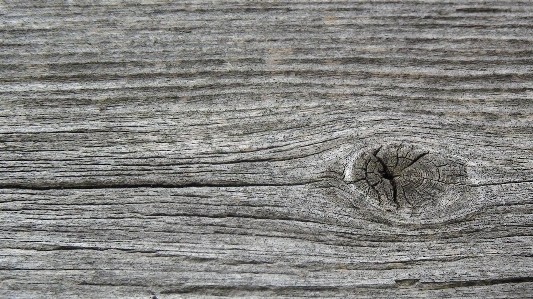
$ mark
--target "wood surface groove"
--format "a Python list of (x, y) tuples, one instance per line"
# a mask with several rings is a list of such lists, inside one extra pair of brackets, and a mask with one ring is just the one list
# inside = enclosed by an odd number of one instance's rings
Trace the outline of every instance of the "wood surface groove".
[[(128, 1), (4, 1), (0, 1), (0, 295), (12, 298), (533, 298), (533, 50), (533, 6), (530, 1), (404, 0), (267, 1), (197, 0), (172, 2), (164, 0)], [(395, 194), (400, 207), (388, 208), (347, 178), (347, 171), (361, 153), (380, 147), (392, 149), (399, 144), (426, 151), (399, 173), (384, 154), (375, 174), (401, 191), (400, 183), (411, 182), (411, 205), (402, 202), (402, 195)], [(439, 159), (465, 168), (444, 178), (430, 171)], [(440, 190), (463, 190), (436, 193), (435, 183), (445, 181)]]

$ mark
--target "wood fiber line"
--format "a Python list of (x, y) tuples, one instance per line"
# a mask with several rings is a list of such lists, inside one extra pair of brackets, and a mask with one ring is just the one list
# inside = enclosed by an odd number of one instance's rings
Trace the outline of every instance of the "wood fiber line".
[(533, 291), (533, 83), (532, 3), (525, 1), (225, 1), (106, 1), (96, 4), (83, 1), (23, 1), (0, 1), (0, 294), (7, 298), (223, 298), (527, 298)]

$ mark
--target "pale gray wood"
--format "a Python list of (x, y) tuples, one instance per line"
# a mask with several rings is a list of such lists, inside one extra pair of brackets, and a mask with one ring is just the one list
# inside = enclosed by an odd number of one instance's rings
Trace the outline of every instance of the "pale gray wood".
[[(528, 298), (533, 294), (533, 27), (533, 5), (528, 1), (317, 1), (289, 2), (237, 1), (141, 2), (105, 1), (99, 4), (77, 1), (0, 1), (0, 294), (5, 298), (200, 298), (242, 297), (251, 298)], [(445, 199), (444, 193), (430, 193), (436, 202), (427, 204), (427, 194), (414, 208), (403, 202), (399, 208), (388, 208), (360, 192), (366, 185), (352, 183), (349, 172), (370, 149), (405, 144), (429, 152), (430, 159), (407, 173), (424, 179), (425, 165), (444, 160), (464, 167), (465, 179), (455, 179), (456, 170), (441, 187), (462, 195)]]

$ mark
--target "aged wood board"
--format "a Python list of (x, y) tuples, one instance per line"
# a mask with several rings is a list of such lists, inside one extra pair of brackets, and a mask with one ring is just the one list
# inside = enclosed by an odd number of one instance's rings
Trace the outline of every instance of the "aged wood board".
[(1, 0), (0, 9), (0, 296), (9, 298), (533, 298), (533, 1), (408, 1), (394, 0), (372, 1), (57, 1)]

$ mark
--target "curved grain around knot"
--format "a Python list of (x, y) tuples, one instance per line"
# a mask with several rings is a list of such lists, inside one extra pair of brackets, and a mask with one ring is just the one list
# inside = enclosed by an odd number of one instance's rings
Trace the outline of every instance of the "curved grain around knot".
[(468, 174), (466, 162), (461, 159), (436, 150), (426, 148), (415, 145), (399, 144), (390, 144), (364, 149), (354, 154), (346, 165), (344, 178), (354, 193), (354, 204), (367, 207), (378, 212), (389, 219), (407, 220), (411, 222), (433, 222), (456, 217), (468, 210), (474, 200), (475, 196)]

